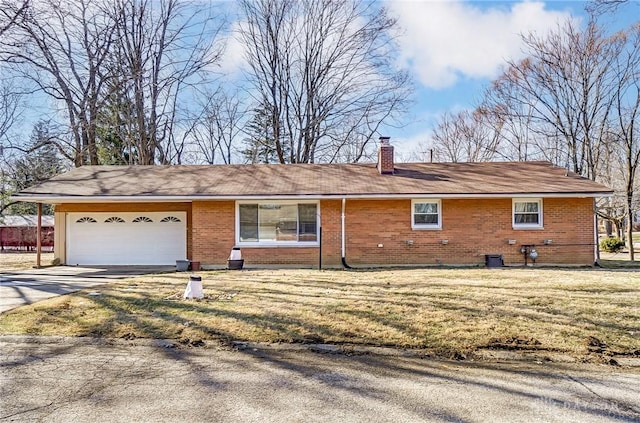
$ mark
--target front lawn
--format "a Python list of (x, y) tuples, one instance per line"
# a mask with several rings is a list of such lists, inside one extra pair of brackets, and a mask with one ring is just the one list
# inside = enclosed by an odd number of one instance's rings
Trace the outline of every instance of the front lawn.
[(203, 340), (266, 342), (298, 342), (372, 345), (419, 349), (438, 355), (465, 353), (486, 347), (535, 349), (584, 356), (594, 352), (609, 354), (640, 354), (640, 273), (629, 270), (571, 270), (522, 268), (518, 269), (415, 269), (356, 271), (326, 270), (265, 270), (201, 272), (205, 295), (204, 300), (182, 300), (189, 274), (179, 273), (148, 276), (127, 280), (33, 304), (0, 315), (0, 334), (64, 335), (127, 338), (159, 338), (180, 340), (185, 343)]
[[(23, 270), (35, 267), (36, 263), (36, 253), (30, 252), (0, 252), (0, 272), (8, 272), (18, 270)], [(43, 252), (41, 255), (41, 265), (46, 266), (50, 265), (54, 258), (54, 254), (50, 252)]]

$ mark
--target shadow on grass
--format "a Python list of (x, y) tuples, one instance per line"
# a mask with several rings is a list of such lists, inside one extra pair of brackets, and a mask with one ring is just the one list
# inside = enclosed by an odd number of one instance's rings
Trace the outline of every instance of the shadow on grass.
[[(233, 341), (244, 341), (351, 344), (427, 349), (433, 349), (448, 357), (459, 351), (468, 352), (488, 345), (492, 339), (508, 337), (527, 338), (544, 335), (544, 331), (568, 332), (565, 338), (586, 350), (585, 342), (591, 336), (607, 341), (606, 337), (619, 338), (631, 345), (630, 350), (613, 351), (627, 354), (637, 349), (638, 343), (627, 339), (640, 331), (638, 320), (624, 314), (615, 315), (603, 308), (595, 313), (592, 308), (603, 302), (617, 301), (620, 308), (628, 302), (631, 307), (635, 290), (624, 285), (610, 285), (589, 289), (587, 282), (563, 288), (555, 285), (541, 288), (530, 298), (520, 282), (469, 283), (458, 281), (453, 284), (431, 281), (422, 284), (406, 282), (393, 273), (391, 279), (402, 281), (387, 284), (383, 280), (367, 284), (365, 280), (347, 281), (334, 280), (336, 273), (317, 272), (291, 281), (281, 281), (264, 275), (215, 273), (220, 279), (204, 291), (237, 292), (239, 296), (230, 301), (206, 299), (202, 301), (167, 300), (164, 293), (175, 292), (184, 275), (177, 277), (169, 275), (140, 288), (135, 297), (125, 289), (138, 287), (136, 280), (127, 281), (130, 286), (105, 287), (101, 296), (90, 297), (82, 293), (76, 294), (108, 314), (96, 322), (89, 322), (72, 310), (52, 310), (31, 325), (34, 334), (53, 321), (63, 325), (65, 319), (81, 327), (82, 335), (99, 337), (150, 338), (169, 338), (187, 343), (213, 339), (228, 344)], [(585, 296), (594, 305), (575, 307), (571, 299)], [(476, 332), (469, 337), (462, 324), (477, 325)], [(523, 330), (537, 321), (543, 326), (530, 332)], [(569, 351), (553, 345), (541, 347), (554, 351)], [(494, 322), (501, 330), (490, 329)], [(422, 314), (420, 319), (412, 318)]]
[[(499, 308), (501, 301), (517, 301), (521, 296), (522, 287), (487, 284), (479, 288), (487, 291), (485, 297), (470, 304), (460, 304), (466, 293), (451, 291), (451, 285), (439, 283), (428, 284), (430, 288), (448, 290), (443, 292), (432, 292), (428, 299), (419, 292), (396, 292), (393, 299), (386, 298), (388, 291), (399, 288), (410, 289), (412, 284), (399, 282), (388, 289), (383, 282), (363, 287), (356, 282), (348, 283), (324, 279), (320, 275), (316, 279), (282, 283), (283, 288), (247, 287), (230, 283), (215, 289), (238, 290), (243, 295), (252, 295), (277, 305), (270, 312), (257, 308), (255, 312), (234, 310), (231, 302), (201, 301), (168, 301), (157, 293), (167, 289), (176, 289), (176, 284), (158, 282), (155, 292), (138, 293), (133, 299), (120, 289), (105, 289), (100, 296), (90, 297), (85, 294), (75, 294), (107, 311), (110, 315), (98, 323), (84, 325), (84, 329), (89, 336), (113, 336), (121, 326), (120, 337), (173, 338), (175, 342), (159, 347), (165, 357), (185, 363), (200, 385), (213, 391), (228, 389), (227, 384), (219, 380), (210, 372), (206, 372), (195, 358), (195, 346), (200, 345), (199, 334), (231, 346), (235, 340), (246, 340), (237, 332), (216, 325), (216, 319), (224, 319), (246, 325), (251, 332), (270, 331), (277, 334), (279, 342), (307, 342), (309, 335), (316, 335), (319, 339), (344, 338), (344, 330), (332, 325), (345, 316), (351, 316), (368, 323), (413, 336), (422, 334), (409, 315), (397, 315), (397, 319), (384, 316), (379, 310), (355, 311), (348, 303), (354, 298), (380, 307), (403, 304), (409, 310), (430, 307), (452, 311), (451, 317), (463, 319), (472, 316), (490, 319), (517, 318), (531, 312), (535, 318), (542, 309), (547, 315), (557, 315), (559, 320), (567, 320), (620, 330), (640, 330), (628, 325), (618, 325), (574, 314), (570, 310), (546, 305), (521, 304), (512, 310)], [(566, 409), (569, 404), (563, 399), (566, 392), (553, 391), (539, 394), (525, 385), (520, 389), (504, 382), (505, 378), (522, 374), (521, 370), (495, 370), (495, 379), (461, 377), (452, 372), (443, 370), (437, 363), (425, 361), (420, 363), (400, 358), (389, 360), (374, 356), (360, 357), (328, 356), (328, 364), (304, 363), (274, 352), (247, 349), (237, 352), (286, 370), (288, 374), (313, 380), (312, 396), (326, 402), (328, 386), (336, 397), (344, 391), (359, 397), (394, 403), (396, 407), (415, 413), (416, 419), (462, 421), (463, 417), (443, 408), (434, 411), (413, 407), (407, 408), (407, 401), (401, 401), (384, 388), (376, 389), (364, 386), (330, 364), (334, 360), (347, 368), (363, 372), (378, 372), (389, 377), (436, 380), (448, 383), (465, 384), (486, 390), (504, 393), (524, 401), (545, 403), (549, 408)], [(629, 412), (599, 408), (596, 404), (581, 404), (579, 411), (592, 418), (605, 418), (615, 421), (636, 421), (637, 416)], [(333, 318), (324, 323), (317, 322), (312, 316), (317, 309), (311, 308), (306, 318), (279, 312), (279, 308), (310, 308), (309, 300), (326, 299), (319, 307)], [(18, 367), (36, 360), (36, 356), (10, 362), (7, 366)], [(534, 376), (547, 380), (562, 377), (540, 370)], [(47, 323), (54, 313), (34, 322), (34, 330)], [(325, 291), (308, 294), (295, 293), (296, 289), (320, 289)], [(545, 289), (549, 298), (558, 297), (557, 288)], [(72, 353), (72, 348), (60, 348), (55, 354), (64, 355)], [(577, 398), (583, 393), (583, 387), (577, 382), (574, 393)], [(131, 327), (135, 335), (127, 334), (126, 327)], [(66, 310), (62, 309), (60, 318), (64, 321)], [(472, 365), (456, 364), (463, 366), (486, 366), (476, 363)], [(499, 296), (494, 294), (493, 289), (500, 289)], [(239, 277), (237, 284), (247, 283)], [(83, 316), (76, 316), (79, 325)], [(134, 279), (130, 286), (137, 286)], [(461, 291), (467, 284), (460, 284)]]

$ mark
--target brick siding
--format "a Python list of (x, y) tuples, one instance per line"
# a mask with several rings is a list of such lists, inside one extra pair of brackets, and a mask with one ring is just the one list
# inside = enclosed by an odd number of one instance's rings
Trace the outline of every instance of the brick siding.
[[(352, 266), (393, 265), (484, 264), (485, 254), (502, 254), (506, 265), (525, 263), (519, 247), (524, 244), (535, 244), (539, 255), (538, 264), (593, 264), (593, 200), (589, 198), (545, 198), (543, 202), (543, 217), (544, 229), (516, 230), (512, 228), (512, 199), (488, 199), (442, 200), (442, 230), (411, 230), (411, 200), (346, 200), (346, 260)], [(56, 207), (56, 212), (82, 212), (185, 211), (187, 215), (187, 253), (189, 258), (205, 265), (225, 265), (230, 251), (235, 244), (235, 201), (197, 201), (192, 204), (186, 203), (117, 203), (65, 204)], [(248, 265), (317, 266), (319, 247), (242, 247), (243, 258)], [(324, 266), (339, 266), (341, 262), (341, 200), (324, 200), (320, 202), (322, 230), (322, 261)], [(549, 245), (542, 245), (545, 238), (553, 242)], [(517, 241), (513, 246), (508, 243), (509, 239)], [(448, 240), (444, 246), (442, 240)]]
[[(484, 264), (485, 254), (502, 254), (506, 265), (523, 264), (525, 259), (519, 250), (523, 244), (534, 244), (539, 254), (538, 264), (575, 264), (584, 265), (593, 263), (593, 200), (589, 198), (547, 198), (543, 200), (543, 217), (544, 229), (516, 230), (512, 229), (512, 199), (488, 199), (442, 200), (442, 230), (411, 230), (411, 200), (346, 200), (346, 259), (350, 265), (397, 265)], [(205, 265), (224, 265), (235, 242), (235, 203), (231, 201), (193, 202), (192, 213), (193, 259)], [(318, 247), (242, 247), (242, 254), (247, 265), (315, 266), (318, 262)], [(322, 261), (325, 266), (339, 266), (341, 259), (341, 200), (322, 200), (320, 204), (322, 219)], [(542, 245), (547, 238), (553, 242), (549, 245)], [(513, 246), (508, 244), (509, 239), (517, 241)], [(444, 246), (441, 240), (448, 240)]]

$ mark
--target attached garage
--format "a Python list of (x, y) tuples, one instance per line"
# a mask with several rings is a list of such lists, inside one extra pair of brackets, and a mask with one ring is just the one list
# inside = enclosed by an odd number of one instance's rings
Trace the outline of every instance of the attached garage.
[(168, 265), (175, 264), (176, 260), (187, 258), (187, 213), (179, 211), (168, 211), (166, 212), (108, 212), (92, 213), (86, 212), (66, 213), (66, 264), (71, 265)]

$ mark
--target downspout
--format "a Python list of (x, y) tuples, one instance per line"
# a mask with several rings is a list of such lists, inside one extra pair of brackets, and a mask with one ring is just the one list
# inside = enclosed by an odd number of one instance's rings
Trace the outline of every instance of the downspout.
[(322, 270), (322, 222), (321, 215), (318, 213), (317, 215), (319, 227), (318, 239), (319, 243), (319, 247), (318, 266), (318, 270)]
[(341, 220), (341, 258), (342, 264), (345, 269), (351, 269), (351, 268), (346, 261), (346, 239), (345, 220), (346, 198), (342, 197)]

